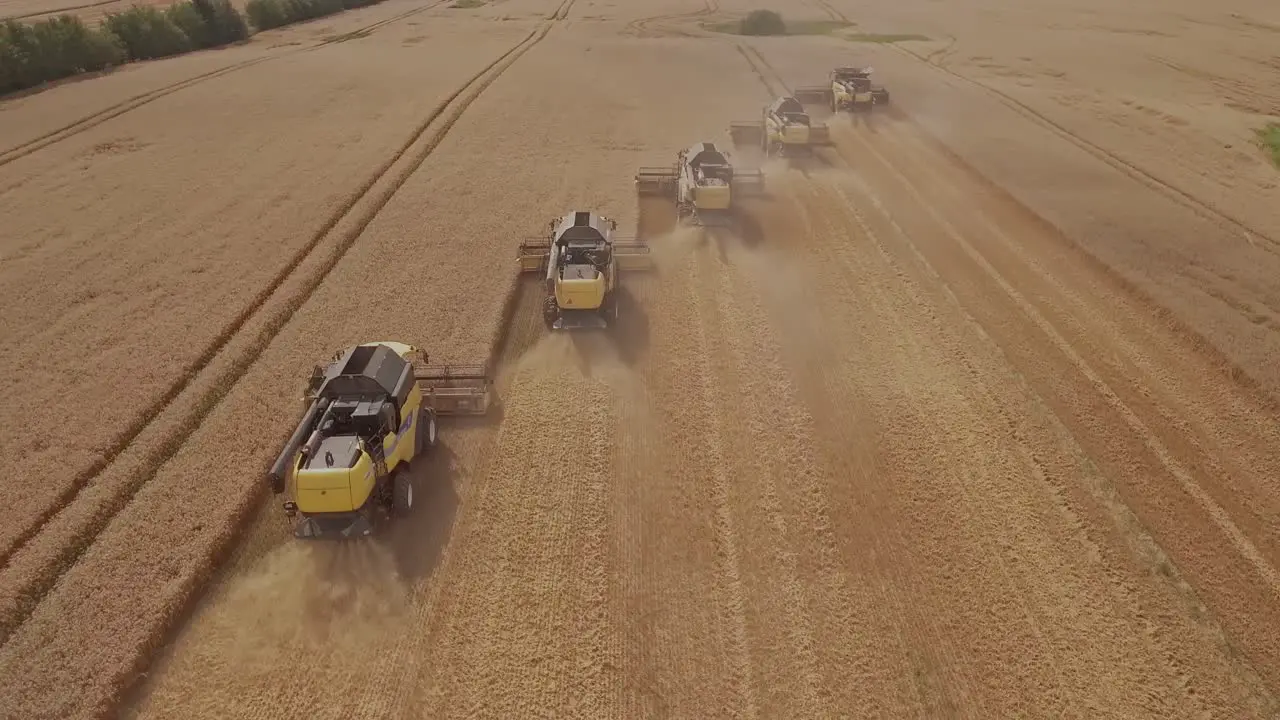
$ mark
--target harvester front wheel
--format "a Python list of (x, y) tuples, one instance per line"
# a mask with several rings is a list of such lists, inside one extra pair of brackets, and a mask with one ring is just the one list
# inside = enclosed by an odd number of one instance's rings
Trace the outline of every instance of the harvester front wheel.
[(543, 321), (548, 329), (553, 329), (553, 326), (559, 315), (559, 308), (557, 300), (554, 296), (549, 296), (544, 300), (543, 309)]
[(616, 293), (611, 291), (605, 295), (600, 311), (603, 318), (607, 326), (612, 327), (616, 326), (619, 314)]
[(414, 496), (413, 488), (409, 474), (404, 472), (397, 472), (393, 478), (393, 496), (392, 513), (398, 517), (403, 517), (408, 515), (413, 506)]
[(438, 432), (435, 412), (430, 408), (423, 407), (421, 411), (418, 428), (417, 445), (417, 453), (424, 453), (429, 451), (434, 448), (437, 442)]

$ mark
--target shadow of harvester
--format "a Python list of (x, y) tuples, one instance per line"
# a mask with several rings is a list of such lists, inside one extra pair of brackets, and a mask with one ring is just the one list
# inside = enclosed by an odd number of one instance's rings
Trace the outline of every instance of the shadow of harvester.
[[(414, 488), (414, 503), (409, 515), (390, 524), (385, 534), (378, 541), (391, 552), (399, 576), (405, 581), (411, 583), (429, 576), (433, 572), (452, 533), (460, 501), (456, 486), (457, 458), (448, 446), (441, 441), (425, 455), (414, 460), (407, 470)], [(496, 407), (491, 412), (500, 411)]]

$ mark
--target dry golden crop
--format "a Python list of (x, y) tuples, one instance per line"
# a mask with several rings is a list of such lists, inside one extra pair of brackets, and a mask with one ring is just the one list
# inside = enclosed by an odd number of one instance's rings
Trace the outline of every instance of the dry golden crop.
[[(0, 630), (7, 631), (49, 587), (59, 568), (75, 557), (198, 426), (202, 417), (261, 351), (260, 334), (282, 324), (351, 243), (358, 224), (408, 158), (393, 167), (407, 137), (433, 116), (457, 83), (478, 72), (492, 59), (480, 54), (414, 79), (421, 95), (387, 110), (401, 86), (404, 57), (390, 50), (373, 66), (352, 62), (354, 47), (343, 42), (253, 67), (256, 82), (245, 85), (233, 73), (146, 106), (6, 167), (37, 175), (9, 193), (10, 225), (23, 238), (25, 255), (4, 269), (4, 296), (15, 308), (7, 331), (28, 339), (5, 350), (5, 360), (18, 374), (63, 380), (18, 383), (9, 392), (19, 406), (42, 407), (74, 397), (56, 412), (5, 414), (4, 467), (16, 518), (0, 532), (0, 553), (11, 560), (0, 573)], [(529, 31), (507, 26), (476, 40), (450, 40), (445, 26), (433, 30), (439, 64), (463, 46), (499, 55)], [(388, 75), (381, 83), (365, 82), (370, 66)], [(49, 302), (30, 304), (18, 300), (47, 292)], [(316, 69), (323, 71), (323, 82), (299, 82)], [(71, 173), (74, 187), (50, 195)], [(93, 268), (80, 275), (66, 273), (66, 267)], [(227, 105), (228, 91), (244, 105)], [(72, 217), (79, 206), (97, 210)]]
[[(1235, 115), (1198, 116), (1125, 62), (1141, 42), (1173, 85), (1196, 82), (1187, 50), (1152, 33), (1135, 40), (1125, 13), (1110, 9), (1089, 68), (1062, 63), (1066, 42), (1044, 27), (1076, 20), (1058, 10), (1001, 10), (1018, 38), (995, 38), (971, 1), (929, 13), (955, 41), (856, 48), (893, 92), (894, 105), (863, 118), (829, 118), (838, 146), (808, 161), (764, 162), (771, 197), (746, 204), (738, 233), (675, 229), (669, 203), (636, 203), (630, 174), (700, 140), (727, 144), (726, 128), (795, 85), (817, 83), (855, 47), (837, 38), (734, 39), (701, 27), (748, 6), (687, 0), (615, 6), (532, 0), (406, 14), (421, 3), (390, 3), (258, 39), (237, 51), (264, 61), (167, 94), (7, 162), (0, 150), (0, 199), (18, 224), (0, 249), (28, 256), (1, 268), (6, 366), (49, 378), (12, 384), (13, 406), (42, 412), (4, 415), (4, 481), (20, 500), (6, 543), (27, 539), (0, 572), (0, 717), (337, 715), (355, 717), (983, 715), (1264, 716), (1276, 710), (1279, 547), (1265, 530), (1277, 507), (1276, 372), (1266, 366), (1270, 255), (1265, 161), (1209, 160), (1211, 146), (1250, 129)], [(446, 427), (439, 456), (419, 468), (419, 513), (382, 542), (346, 549), (300, 544), (264, 491), (263, 473), (294, 424), (298, 389), (311, 366), (344, 345), (380, 339), (414, 342), (440, 360), (483, 360), (500, 341), (496, 416)], [(598, 209), (651, 242), (657, 272), (625, 278), (627, 315), (616, 337), (547, 335), (538, 322), (539, 284), (515, 279), (514, 248), (556, 215)], [(0, 121), (32, 138), (39, 108), (101, 108), (113, 102), (65, 99), (99, 85), (117, 96), (163, 86), (148, 67), (26, 98)], [(56, 502), (131, 420), (149, 425), (68, 504)], [(938, 36), (908, 5), (870, 9), (861, 22)], [(227, 340), (162, 413), (146, 411), (221, 332)], [(779, 8), (786, 17), (850, 12), (827, 0)], [(1181, 160), (1148, 148), (1162, 138), (1184, 139)], [(271, 48), (278, 39), (312, 37), (346, 41)], [(1204, 72), (1246, 76), (1216, 56)], [(1229, 166), (1245, 189), (1227, 197)], [(1264, 97), (1253, 78), (1231, 88)]]

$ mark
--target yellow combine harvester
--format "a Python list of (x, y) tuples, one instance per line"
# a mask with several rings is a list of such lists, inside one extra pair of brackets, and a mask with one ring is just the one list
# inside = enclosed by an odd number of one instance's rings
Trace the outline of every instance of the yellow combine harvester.
[(649, 248), (641, 242), (619, 242), (615, 237), (616, 221), (594, 212), (576, 211), (550, 223), (548, 237), (523, 243), (518, 251), (521, 272), (541, 272), (545, 273), (546, 291), (543, 308), (544, 322), (550, 330), (606, 329), (615, 325), (618, 318), (618, 270), (648, 270), (652, 265)]
[(873, 67), (840, 67), (832, 70), (829, 74), (828, 85), (798, 88), (794, 96), (803, 103), (828, 105), (833, 112), (869, 110), (878, 105), (887, 105), (889, 101), (889, 93), (887, 89), (874, 84), (871, 78)]
[(701, 142), (679, 152), (676, 167), (642, 167), (635, 178), (638, 193), (642, 195), (661, 195), (675, 198), (678, 220), (695, 225), (714, 227), (731, 226), (737, 198), (763, 194), (765, 189), (764, 176), (760, 170), (736, 168), (731, 163), (727, 155), (712, 143)]
[(730, 133), (735, 145), (758, 145), (767, 157), (787, 157), (804, 156), (810, 154), (814, 147), (832, 145), (829, 129), (824, 123), (814, 123), (800, 101), (791, 96), (782, 96), (762, 110), (762, 120), (753, 122), (731, 122)]
[(316, 366), (304, 396), (306, 412), (267, 476), (275, 494), (290, 493), (283, 507), (288, 517), (302, 516), (294, 531), (299, 538), (343, 539), (370, 535), (384, 519), (406, 516), (413, 505), (413, 486), (406, 467), (437, 444), (437, 415), (486, 413), (490, 400), (491, 382), (486, 365), (457, 366), (427, 365), (427, 356), (414, 346), (396, 342), (372, 342), (339, 351), (326, 367)]

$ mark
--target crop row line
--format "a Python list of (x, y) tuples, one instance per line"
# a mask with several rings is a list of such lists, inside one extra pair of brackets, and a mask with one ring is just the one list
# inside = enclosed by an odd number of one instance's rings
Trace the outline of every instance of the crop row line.
[[(348, 34), (328, 38), (315, 45), (292, 49), (270, 56), (250, 59), (222, 68), (194, 76), (129, 98), (30, 140), (0, 151), (0, 167), (45, 148), (70, 138), (114, 118), (184, 89), (261, 63), (315, 50), (348, 39), (352, 35), (365, 35), (387, 25), (440, 6), (448, 0), (437, 0), (428, 4), (366, 26)], [(213, 52), (226, 48), (214, 48)]]
[[(84, 526), (70, 529), (71, 541), (59, 544), (62, 548), (49, 573), (41, 573), (21, 594), (24, 599), (19, 613), (8, 619), (0, 618), (0, 645), (33, 613), (37, 604), (96, 539), (108, 524), (186, 443), (208, 415), (225, 398), (297, 311), (314, 293), (396, 192), (435, 150), (469, 106), (522, 55), (545, 38), (553, 23), (545, 22), (466, 81), (433, 109), (392, 157), (382, 164), (369, 180), (362, 184), (280, 271), (272, 281), (204, 352), (195, 366), (166, 395), (165, 401), (159, 404), (112, 459), (100, 464), (99, 474), (127, 450), (132, 443), (162, 413), (177, 402), (203, 372), (220, 357), (234, 355), (202, 395), (192, 400), (192, 409), (144, 456), (143, 469)], [(341, 234), (327, 258), (305, 278), (300, 278), (301, 266), (313, 258), (321, 244), (343, 220), (355, 217), (355, 225)], [(248, 346), (238, 351), (225, 349), (252, 322), (261, 325)], [(278, 291), (290, 281), (297, 279), (300, 286), (286, 294)], [(421, 144), (427, 130), (443, 117), (437, 131)], [(49, 515), (55, 515), (75, 501), (75, 493)], [(355, 207), (368, 198), (369, 204), (356, 218)], [(558, 18), (567, 12), (570, 0), (552, 16)], [(39, 536), (45, 528), (38, 526), (26, 539)], [(382, 188), (375, 193), (376, 185), (385, 180)]]

